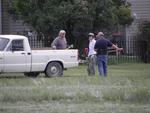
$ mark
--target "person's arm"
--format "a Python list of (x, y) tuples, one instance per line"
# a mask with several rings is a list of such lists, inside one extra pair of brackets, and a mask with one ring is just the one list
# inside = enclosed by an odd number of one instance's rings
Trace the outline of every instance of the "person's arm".
[(111, 42), (112, 41), (107, 40), (107, 43), (108, 47), (111, 47), (117, 51), (122, 51), (123, 49), (124, 48), (120, 48), (116, 45)]
[(115, 44), (112, 44), (112, 48), (116, 49), (118, 51), (122, 51), (124, 49), (122, 48), (117, 47)]
[(97, 53), (97, 42), (95, 42), (94, 49)]
[(51, 44), (51, 46), (53, 49), (57, 49), (56, 44), (57, 46), (57, 37), (56, 40), (55, 38)]

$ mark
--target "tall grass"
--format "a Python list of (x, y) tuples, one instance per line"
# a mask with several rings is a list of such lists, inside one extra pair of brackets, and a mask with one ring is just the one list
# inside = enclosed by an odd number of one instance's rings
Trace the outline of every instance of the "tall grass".
[(43, 74), (36, 78), (27, 78), (20, 74), (5, 74), (0, 76), (0, 113), (149, 113), (150, 111), (150, 64), (133, 64), (109, 65), (109, 72), (108, 77), (98, 77), (98, 73), (94, 76), (88, 76), (86, 70), (86, 66), (80, 66), (76, 68), (69, 69), (64, 73), (64, 77), (45, 78)]

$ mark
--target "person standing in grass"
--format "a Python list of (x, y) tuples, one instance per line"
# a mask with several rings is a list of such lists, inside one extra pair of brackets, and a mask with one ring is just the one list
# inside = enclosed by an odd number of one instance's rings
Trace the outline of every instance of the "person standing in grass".
[(94, 48), (96, 41), (94, 35), (94, 33), (90, 33), (88, 34), (89, 42), (89, 48), (88, 46), (89, 50), (88, 48), (89, 52), (88, 50), (88, 55), (87, 59), (88, 65), (87, 69), (88, 75), (95, 75), (95, 71), (96, 61), (96, 50), (95, 52)]
[(118, 50), (116, 51), (120, 51), (124, 49), (123, 48), (119, 48), (107, 39), (105, 38), (103, 32), (99, 32), (97, 35), (97, 40), (95, 44), (94, 48), (97, 53), (97, 58), (98, 66), (99, 76), (100, 76), (104, 75), (106, 78), (107, 74), (107, 65), (108, 55), (107, 51), (108, 47), (113, 47), (111, 48)]

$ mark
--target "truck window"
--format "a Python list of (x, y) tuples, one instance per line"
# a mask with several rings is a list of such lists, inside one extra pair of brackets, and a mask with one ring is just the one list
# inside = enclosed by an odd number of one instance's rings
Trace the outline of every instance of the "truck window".
[(13, 40), (10, 45), (7, 49), (7, 51), (24, 51), (23, 40)]
[(0, 38), (0, 51), (3, 51), (8, 43), (9, 41), (9, 39), (4, 38)]

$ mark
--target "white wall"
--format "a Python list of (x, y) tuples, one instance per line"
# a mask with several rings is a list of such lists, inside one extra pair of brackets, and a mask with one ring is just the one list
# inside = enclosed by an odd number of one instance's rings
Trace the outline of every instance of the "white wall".
[(131, 4), (131, 8), (133, 13), (137, 15), (137, 19), (150, 20), (150, 0), (126, 0), (129, 1)]

